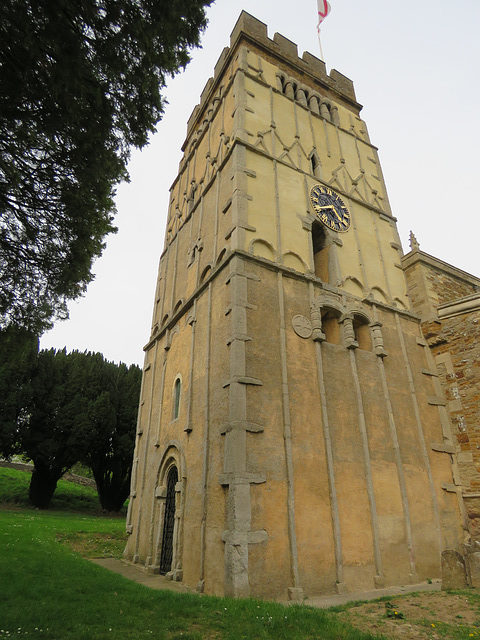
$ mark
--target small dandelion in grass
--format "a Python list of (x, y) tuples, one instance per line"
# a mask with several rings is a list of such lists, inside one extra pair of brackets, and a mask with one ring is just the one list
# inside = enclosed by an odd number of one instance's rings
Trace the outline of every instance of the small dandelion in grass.
[(431, 623), (432, 628), (435, 628), (435, 624), (433, 623)]

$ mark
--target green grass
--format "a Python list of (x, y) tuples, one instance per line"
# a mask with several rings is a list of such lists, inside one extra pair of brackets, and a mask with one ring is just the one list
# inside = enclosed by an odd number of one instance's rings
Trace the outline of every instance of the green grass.
[(120, 537), (125, 525), (121, 519), (81, 514), (11, 509), (0, 511), (0, 640), (14, 637), (43, 638), (53, 640), (140, 640), (146, 638), (161, 640), (237, 640), (245, 639), (306, 640), (365, 640), (379, 637), (364, 634), (338, 621), (335, 614), (304, 606), (285, 607), (279, 604), (250, 600), (234, 600), (165, 591), (153, 591), (91, 563), (63, 542), (79, 539), (103, 540), (107, 533)]
[(100, 516), (96, 492), (90, 488), (60, 481), (49, 511), (17, 508), (28, 504), (29, 473), (0, 467), (0, 529), (0, 640), (15, 637), (40, 638), (52, 640), (141, 640), (148, 637), (163, 640), (239, 640), (243, 639), (308, 640), (377, 640), (380, 636), (366, 635), (339, 621), (334, 614), (305, 606), (285, 607), (279, 604), (249, 600), (234, 600), (148, 589), (91, 563), (83, 557), (121, 557), (126, 539), (124, 519)]
[[(100, 511), (100, 506), (96, 489), (86, 486), (80, 485), (62, 480), (59, 480), (58, 484), (49, 508), (56, 510), (87, 511)], [(28, 506), (28, 492), (31, 475), (29, 472), (4, 467), (0, 467), (0, 505), (7, 506)]]

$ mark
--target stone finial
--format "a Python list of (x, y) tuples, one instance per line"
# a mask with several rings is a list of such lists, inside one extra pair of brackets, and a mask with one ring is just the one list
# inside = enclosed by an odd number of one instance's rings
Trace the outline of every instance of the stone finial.
[(411, 230), (410, 233), (409, 242), (411, 250), (417, 250), (421, 247), (420, 246), (415, 236)]

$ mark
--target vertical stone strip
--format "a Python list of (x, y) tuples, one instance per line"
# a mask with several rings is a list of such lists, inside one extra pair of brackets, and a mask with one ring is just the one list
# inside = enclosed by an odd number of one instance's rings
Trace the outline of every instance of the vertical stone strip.
[[(368, 290), (369, 288), (367, 274), (361, 248), (361, 244), (358, 232), (356, 221), (356, 216), (354, 213), (354, 204), (351, 200), (352, 218), (352, 227), (356, 241), (358, 260), (361, 270), (363, 282), (365, 289)], [(361, 216), (358, 217), (361, 219)]]
[[(313, 151), (317, 153), (317, 143), (315, 134), (315, 130), (314, 123), (316, 120), (312, 115), (311, 109), (308, 113), (310, 129), (313, 143)], [(317, 169), (318, 173), (316, 175), (319, 179), (323, 180), (323, 167), (320, 156), (318, 153), (317, 157), (318, 165)], [(309, 166), (309, 173), (313, 172)]]
[[(199, 221), (197, 231), (197, 244), (201, 237), (201, 232), (202, 224), (204, 213), (204, 198), (203, 193), (200, 197), (201, 199), (200, 203), (197, 209), (197, 212), (199, 209)], [(199, 247), (197, 245), (194, 250), (196, 254), (195, 258), (196, 268), (196, 279), (195, 288), (199, 287), (201, 275), (200, 262), (200, 258), (198, 254)], [(189, 228), (192, 229), (193, 227), (193, 221)], [(191, 239), (190, 246), (191, 247), (193, 241)]]
[(409, 555), (410, 569), (410, 582), (415, 585), (418, 581), (416, 569), (409, 503), (403, 466), (401, 456), (395, 420), (384, 366), (383, 357), (377, 356), (378, 367), (379, 369), (383, 392), (387, 408), (390, 437), (392, 444), (399, 483), (403, 511), (404, 513), (405, 531)]
[(379, 220), (381, 224), (381, 219), (376, 212), (371, 211), (372, 218), (372, 222), (374, 226), (378, 253), (384, 276), (385, 280), (386, 290), (388, 296), (391, 301), (392, 298), (392, 291), (390, 286), (388, 274), (382, 250), (382, 242), (381, 242), (378, 228)]
[[(167, 281), (167, 276), (169, 272), (168, 270), (169, 254), (169, 248), (168, 246), (164, 258), (165, 262), (163, 272), (163, 287), (162, 285), (163, 292), (160, 296), (161, 304), (159, 316), (159, 329), (164, 318), (165, 308), (166, 293)], [(161, 257), (160, 264), (161, 264), (162, 259)]]
[(194, 368), (194, 358), (196, 330), (196, 315), (197, 299), (195, 299), (192, 313), (188, 317), (187, 322), (192, 326), (191, 335), (191, 352), (190, 357), (189, 380), (189, 388), (187, 404), (187, 419), (184, 431), (189, 434), (193, 428), (192, 414), (193, 400)]
[(276, 149), (276, 125), (274, 117), (274, 95), (272, 89), (270, 89), (270, 100), (271, 122), (271, 149), (274, 179), (275, 205), (275, 223), (277, 262), (283, 263), (282, 252), (281, 226), (280, 215), (279, 186), (278, 188), (278, 167), (276, 159), (277, 152)]
[[(458, 468), (457, 455), (451, 455), (452, 468), (452, 472), (459, 510), (461, 517), (465, 541), (470, 537), (468, 521), (468, 516), (463, 496), (460, 472)], [(438, 409), (442, 428), (443, 437), (445, 442), (441, 444), (450, 444), (453, 450), (455, 449), (449, 416), (446, 406), (438, 405)], [(424, 347), (424, 352), (426, 356), (427, 364), (431, 371), (436, 371), (439, 363), (439, 357), (434, 359), (433, 355), (428, 345), (423, 337), (417, 339), (417, 343)], [(432, 379), (436, 396), (443, 397), (443, 390), (439, 378), (433, 375)], [(444, 354), (446, 356), (451, 354)]]
[(277, 278), (280, 324), (280, 345), (282, 388), (283, 422), (283, 429), (285, 452), (287, 484), (287, 511), (290, 552), (291, 573), (293, 580), (293, 587), (288, 588), (289, 598), (293, 600), (303, 600), (303, 590), (300, 586), (298, 567), (298, 557), (295, 524), (295, 503), (291, 424), (289, 397), (287, 356), (283, 280), (282, 272), (277, 272)]
[(140, 434), (143, 404), (143, 398), (145, 375), (145, 369), (142, 374), (141, 386), (139, 400), (139, 405), (137, 414), (136, 435), (136, 440), (133, 463), (131, 478), (129, 501), (126, 518), (126, 533), (131, 534), (133, 530), (132, 519), (133, 502), (137, 495), (137, 489), (138, 459), (140, 444)]
[(347, 589), (343, 575), (343, 557), (340, 526), (334, 467), (334, 458), (327, 404), (321, 343), (325, 340), (325, 335), (322, 331), (321, 318), (321, 306), (314, 301), (314, 286), (310, 282), (309, 287), (312, 315), (313, 332), (312, 337), (315, 343), (318, 387), (321, 404), (322, 423), (328, 478), (334, 547), (335, 558), (336, 588), (337, 593), (346, 593)]
[(265, 474), (247, 472), (246, 431), (258, 432), (262, 430), (261, 426), (247, 422), (247, 386), (252, 385), (262, 385), (261, 381), (246, 375), (246, 363), (245, 342), (250, 339), (246, 334), (247, 323), (246, 310), (253, 307), (247, 303), (247, 279), (253, 275), (243, 271), (243, 260), (235, 256), (230, 262), (230, 274), (228, 280), (231, 292), (231, 304), (228, 311), (231, 317), (231, 337), (228, 343), (230, 351), (230, 378), (223, 385), (229, 388), (229, 422), (220, 432), (225, 435), (224, 472), (220, 478), (220, 484), (228, 486), (227, 503), (227, 529), (223, 532), (222, 539), (225, 543), (225, 595), (237, 597), (245, 597), (249, 595), (248, 565), (248, 544), (266, 541), (267, 535), (265, 530), (251, 531), (251, 507), (250, 484), (266, 482)]
[[(248, 566), (248, 535), (251, 529), (251, 511), (250, 480), (246, 465), (246, 429), (231, 428), (225, 432), (224, 473), (219, 482), (224, 486), (228, 486), (227, 505), (227, 528), (222, 537), (225, 544), (225, 595), (236, 597), (247, 597), (249, 593)], [(230, 312), (232, 337), (230, 344), (230, 379), (223, 385), (229, 388), (229, 424), (246, 424), (247, 412), (246, 392), (247, 388), (245, 341), (241, 338), (247, 334), (246, 308), (247, 304), (247, 279), (243, 273), (243, 261), (235, 256), (230, 262), (230, 272), (231, 308)]]
[(440, 557), (442, 550), (441, 523), (440, 522), (439, 509), (428, 453), (426, 446), (424, 434), (413, 377), (407, 351), (401, 322), (398, 314), (395, 314), (397, 331), (399, 337), (402, 353), (404, 360), (413, 407), (414, 411), (419, 443), (425, 469), (427, 473), (432, 502), (437, 537), (439, 546), (438, 551)]
[(322, 118), (323, 126), (324, 129), (325, 143), (328, 157), (331, 157), (331, 147), (329, 138), (328, 133), (328, 127), (327, 122), (325, 118)]
[(180, 231), (178, 228), (174, 242), (175, 242), (175, 250), (173, 274), (172, 282), (172, 286), (170, 306), (170, 314), (172, 314), (174, 309), (175, 303), (176, 282), (178, 273), (178, 257), (179, 235)]
[(275, 222), (276, 234), (277, 248), (276, 246), (277, 254), (277, 263), (283, 264), (282, 248), (281, 227), (280, 201), (279, 197), (278, 174), (278, 165), (277, 160), (273, 159), (274, 182), (275, 196)]
[(215, 208), (215, 221), (213, 246), (213, 250), (212, 261), (214, 267), (217, 261), (218, 245), (219, 218), (220, 182), (222, 173), (220, 169), (216, 173), (216, 185)]
[[(368, 500), (369, 502), (373, 542), (374, 558), (376, 573), (374, 580), (376, 588), (384, 587), (385, 581), (383, 574), (380, 547), (380, 539), (378, 521), (374, 491), (368, 437), (364, 412), (363, 402), (355, 355), (356, 345), (354, 341), (350, 346), (350, 358), (351, 368), (357, 402), (358, 418), (358, 422), (362, 446), (362, 452), (366, 484)], [(344, 318), (345, 323), (349, 325), (352, 321), (348, 316)]]
[(160, 444), (161, 425), (163, 414), (163, 401), (164, 397), (165, 377), (167, 361), (167, 353), (168, 352), (164, 351), (162, 367), (160, 386), (159, 411), (156, 429), (156, 433), (155, 446), (159, 448)]
[(204, 401), (204, 440), (202, 480), (201, 513), (200, 546), (200, 568), (199, 581), (197, 585), (197, 591), (204, 592), (205, 574), (206, 542), (206, 531), (208, 500), (209, 457), (210, 447), (210, 406), (209, 402), (210, 390), (210, 369), (211, 347), (212, 307), (212, 281), (208, 286), (208, 301), (206, 324), (207, 328), (206, 347), (205, 378)]
[(183, 529), (186, 489), (185, 491), (186, 478), (182, 475), (185, 471), (179, 468), (179, 473), (180, 477), (175, 486), (175, 517), (173, 537), (172, 573), (172, 580), (180, 582), (183, 578)]
[(141, 481), (141, 485), (135, 533), (135, 539), (134, 554), (132, 560), (136, 564), (139, 559), (139, 549), (140, 527), (142, 516), (143, 504), (145, 495), (146, 475), (147, 470), (148, 450), (151, 428), (153, 404), (153, 399), (155, 376), (157, 362), (158, 344), (158, 340), (155, 343), (150, 386), (150, 400), (149, 405), (146, 431), (144, 437), (144, 446), (143, 465), (141, 471), (141, 477), (139, 477), (139, 481)]

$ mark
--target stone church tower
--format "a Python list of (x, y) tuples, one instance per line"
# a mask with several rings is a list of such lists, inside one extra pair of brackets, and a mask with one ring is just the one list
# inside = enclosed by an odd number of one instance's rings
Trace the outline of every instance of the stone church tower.
[(146, 353), (127, 529), (130, 534), (125, 554), (130, 560), (206, 592), (223, 595), (300, 599), (310, 594), (324, 594), (411, 583), (439, 577), (441, 553), (446, 549), (460, 551), (463, 541), (462, 506), (457, 493), (445, 489), (455, 483), (450, 424), (431, 355), (421, 331), (419, 317), (411, 313), (401, 261), (402, 253), (375, 146), (371, 145), (351, 81), (334, 70), (327, 76), (324, 63), (307, 52), (299, 59), (296, 45), (278, 34), (269, 40), (266, 25), (243, 12), (189, 122), (179, 173), (171, 189), (165, 248), (160, 260), (151, 335)]

